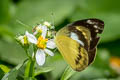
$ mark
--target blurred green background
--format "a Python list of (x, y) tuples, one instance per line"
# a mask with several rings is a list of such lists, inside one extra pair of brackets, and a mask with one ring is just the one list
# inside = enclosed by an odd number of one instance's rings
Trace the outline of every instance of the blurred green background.
[[(84, 71), (80, 72), (77, 73), (70, 78), (70, 80), (109, 80), (107, 79), (114, 80), (120, 80), (119, 73), (114, 70), (110, 67), (110, 60), (113, 56), (120, 57), (120, 6), (120, 1), (118, 0), (67, 0), (0, 0), (0, 64), (2, 64), (6, 65), (11, 68), (12, 68), (23, 61), (26, 57), (25, 53), (21, 47), (21, 46), (16, 43), (15, 39), (14, 39), (16, 35), (20, 33), (24, 34), (25, 30), (31, 31), (31, 29), (39, 23), (43, 21), (51, 21), (55, 23), (56, 30), (58, 30), (62, 27), (63, 27), (67, 24), (77, 20), (89, 18), (97, 18), (103, 20), (105, 24), (105, 28), (103, 33), (101, 36), (100, 34), (101, 38), (98, 48), (97, 55), (94, 63), (86, 69)], [(59, 80), (61, 75), (64, 71), (64, 70), (67, 65), (60, 54), (57, 52), (54, 57), (48, 57), (45, 66), (54, 66), (55, 68), (52, 72), (41, 74), (43, 75), (39, 76), (37, 77), (44, 80)], [(120, 67), (119, 65), (119, 69), (120, 71)]]

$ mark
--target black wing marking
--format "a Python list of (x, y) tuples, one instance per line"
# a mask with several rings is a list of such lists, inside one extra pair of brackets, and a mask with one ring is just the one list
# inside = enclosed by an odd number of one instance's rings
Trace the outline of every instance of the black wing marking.
[(95, 58), (96, 54), (96, 48), (93, 49), (88, 52), (89, 54), (88, 53), (89, 58), (89, 62), (88, 65), (92, 63)]
[[(88, 28), (91, 32), (98, 33), (102, 33), (102, 32), (104, 28), (104, 22), (102, 20), (96, 19), (92, 18), (94, 19), (87, 19), (75, 21), (76, 22), (72, 23), (72, 25), (77, 26), (82, 26)], [(97, 31), (96, 32), (96, 30), (97, 30)]]
[(88, 41), (84, 38), (86, 37), (82, 34), (83, 33), (76, 29), (76, 26), (69, 25), (68, 28), (70, 32), (73, 32), (77, 34), (79, 38), (79, 40), (80, 40), (84, 42), (84, 47), (88, 52)]
[(90, 48), (89, 49), (91, 50), (95, 48), (96, 48), (97, 44), (98, 44), (100, 37), (95, 37), (97, 38), (92, 38), (92, 40), (90, 42)]

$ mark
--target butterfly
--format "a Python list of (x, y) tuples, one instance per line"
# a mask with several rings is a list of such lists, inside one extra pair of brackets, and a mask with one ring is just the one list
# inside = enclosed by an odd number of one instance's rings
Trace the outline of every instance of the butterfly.
[(56, 44), (58, 49), (67, 63), (71, 66), (71, 68), (75, 70), (76, 71), (81, 71), (85, 69), (87, 67), (93, 62), (96, 55), (96, 47), (100, 38), (100, 37), (97, 36), (97, 34), (101, 34), (103, 32), (104, 26), (104, 22), (101, 20), (92, 18), (90, 19), (79, 20), (67, 25), (59, 30), (56, 34), (55, 41)]

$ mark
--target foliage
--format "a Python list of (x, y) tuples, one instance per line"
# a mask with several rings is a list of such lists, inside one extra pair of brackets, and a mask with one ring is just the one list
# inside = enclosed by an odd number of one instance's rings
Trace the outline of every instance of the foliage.
[[(0, 79), (5, 80), (8, 78), (8, 80), (15, 80), (17, 77), (17, 80), (24, 80), (22, 79), (29, 80), (34, 80), (38, 79), (43, 80), (58, 80), (63, 76), (61, 80), (64, 80), (63, 77), (68, 78), (66, 79), (70, 78), (70, 80), (102, 80), (100, 79), (106, 80), (110, 79), (111, 80), (118, 80), (120, 79), (120, 75), (116, 70), (111, 67), (111, 63), (110, 60), (113, 56), (120, 57), (120, 30), (120, 26), (119, 28), (120, 22), (120, 9), (119, 11), (120, 5), (119, 6), (120, 1), (119, 0), (115, 1), (111, 0), (81, 0), (0, 0), (0, 65), (3, 65), (7, 67), (6, 71), (2, 69), (6, 67), (0, 67)], [(105, 23), (105, 28), (103, 33), (101, 36), (100, 34), (101, 38), (100, 42), (98, 46), (97, 55), (95, 60), (94, 63), (84, 70), (85, 71), (80, 72), (76, 72), (71, 78), (71, 73), (68, 71), (64, 72), (65, 67), (68, 66), (61, 56), (57, 50), (53, 59), (48, 57), (46, 62), (44, 66), (39, 68), (39, 66), (35, 65), (37, 69), (36, 68), (35, 75), (34, 73), (35, 78), (29, 77), (24, 78), (24, 72), (25, 66), (22, 65), (27, 56), (26, 55), (22, 48), (17, 44), (15, 40), (15, 36), (19, 33), (23, 34), (24, 33), (26, 29), (30, 31), (33, 27), (40, 23), (44, 21), (52, 21), (56, 27), (56, 31), (63, 27), (70, 22), (82, 19), (86, 19), (87, 18), (97, 18), (103, 20)], [(26, 71), (26, 75), (28, 75), (27, 72), (29, 71)], [(119, 65), (119, 69), (120, 71), (120, 67)], [(64, 75), (63, 74), (62, 75), (63, 71)]]

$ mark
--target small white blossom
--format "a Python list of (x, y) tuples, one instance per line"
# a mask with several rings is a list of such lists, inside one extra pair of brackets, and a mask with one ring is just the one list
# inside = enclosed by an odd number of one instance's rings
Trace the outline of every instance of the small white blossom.
[(17, 38), (18, 42), (19, 40), (21, 44), (22, 43), (24, 46), (24, 36), (20, 36)]
[[(48, 39), (45, 38), (47, 33), (47, 28), (48, 27), (39, 25), (38, 27), (40, 27), (38, 28), (42, 30), (42, 32), (41, 36), (39, 36), (38, 40), (34, 35), (29, 33), (29, 32), (26, 31), (26, 35), (28, 39), (28, 41), (36, 45), (38, 48), (36, 52), (35, 58), (36, 56), (36, 61), (38, 64), (38, 65), (42, 66), (45, 62), (45, 53), (46, 53), (51, 56), (54, 56), (54, 53), (51, 51), (49, 49), (53, 49), (56, 47), (56, 46), (53, 39), (48, 40)], [(47, 48), (48, 48), (49, 48), (48, 50)]]
[(52, 25), (48, 22), (46, 21), (45, 20), (44, 25), (46, 25), (48, 27)]
[(23, 35), (21, 35), (15, 39), (23, 46), (30, 44), (29, 43), (29, 42), (26, 35), (21, 36)]

